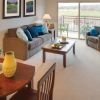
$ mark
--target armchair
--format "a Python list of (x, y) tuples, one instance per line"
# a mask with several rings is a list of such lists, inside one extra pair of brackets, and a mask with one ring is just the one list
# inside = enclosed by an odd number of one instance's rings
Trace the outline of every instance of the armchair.
[(87, 45), (100, 51), (100, 27), (95, 27), (96, 31), (97, 29), (98, 35), (97, 36), (93, 36), (92, 37), (91, 32), (87, 32), (86, 35), (86, 43)]

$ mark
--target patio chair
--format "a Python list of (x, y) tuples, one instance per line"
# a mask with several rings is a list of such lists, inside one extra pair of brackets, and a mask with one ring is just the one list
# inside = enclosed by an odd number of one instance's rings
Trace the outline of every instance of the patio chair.
[(12, 97), (10, 100), (53, 100), (53, 91), (55, 76), (55, 68), (56, 64), (53, 64), (52, 66), (45, 74), (38, 82), (37, 91), (30, 88), (25, 87), (20, 91), (13, 96)]
[(61, 37), (63, 32), (67, 32), (66, 35), (68, 37), (69, 25), (70, 24), (65, 23), (67, 24), (60, 24), (59, 27)]

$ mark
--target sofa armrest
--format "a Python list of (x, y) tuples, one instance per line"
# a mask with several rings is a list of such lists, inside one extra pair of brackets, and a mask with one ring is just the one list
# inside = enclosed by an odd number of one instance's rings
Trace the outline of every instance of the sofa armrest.
[(88, 36), (90, 36), (90, 32), (87, 32), (86, 35), (86, 43), (88, 46)]
[(98, 38), (100, 38), (100, 35), (98, 35)]
[(26, 42), (18, 38), (14, 37), (4, 37), (3, 42), (3, 49), (4, 53), (10, 50), (10, 51), (14, 51), (15, 55), (15, 57), (20, 59), (25, 60), (28, 56), (28, 42)]
[(98, 35), (98, 47), (97, 47), (100, 52), (100, 35)]

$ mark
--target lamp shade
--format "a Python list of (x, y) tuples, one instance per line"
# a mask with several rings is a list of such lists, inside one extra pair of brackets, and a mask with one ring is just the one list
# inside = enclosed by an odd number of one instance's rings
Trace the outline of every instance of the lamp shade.
[(48, 20), (52, 18), (51, 17), (49, 14), (44, 14), (43, 18), (44, 20)]

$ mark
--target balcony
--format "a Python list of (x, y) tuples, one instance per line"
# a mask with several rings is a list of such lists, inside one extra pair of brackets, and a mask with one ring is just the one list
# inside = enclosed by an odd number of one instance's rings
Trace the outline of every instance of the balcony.
[(100, 26), (100, 17), (92, 16), (83, 16), (79, 17), (77, 16), (73, 16), (61, 15), (63, 16), (59, 16), (58, 21), (58, 26), (59, 24), (58, 29), (58, 35), (60, 36), (64, 35), (63, 36), (74, 38), (80, 38), (78, 37), (82, 38), (85, 38), (85, 35), (87, 31), (89, 31), (92, 26)]

